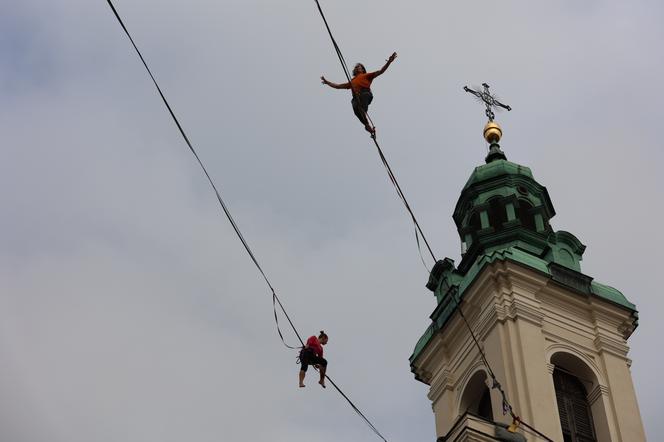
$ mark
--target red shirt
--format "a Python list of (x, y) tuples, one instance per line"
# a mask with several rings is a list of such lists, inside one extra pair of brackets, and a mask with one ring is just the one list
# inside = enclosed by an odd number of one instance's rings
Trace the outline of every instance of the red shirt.
[(313, 350), (316, 355), (316, 356), (321, 357), (323, 356), (323, 348), (318, 339), (316, 336), (312, 336), (310, 337), (309, 337), (306, 343), (306, 348), (309, 348)]

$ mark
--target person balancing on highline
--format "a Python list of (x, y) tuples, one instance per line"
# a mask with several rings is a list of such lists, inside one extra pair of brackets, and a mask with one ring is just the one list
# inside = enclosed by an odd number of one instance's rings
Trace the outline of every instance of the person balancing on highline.
[(325, 389), (325, 377), (327, 364), (327, 360), (323, 358), (323, 350), (322, 346), (327, 344), (328, 340), (328, 336), (324, 331), (320, 331), (319, 337), (312, 336), (307, 339), (306, 344), (302, 349), (299, 356), (301, 367), (299, 374), (299, 387), (305, 387), (304, 380), (308, 365), (313, 365), (319, 369), (320, 375), (319, 384)]
[(321, 76), (322, 83), (336, 89), (351, 89), (353, 94), (352, 105), (355, 114), (362, 123), (367, 131), (375, 138), (375, 128), (370, 125), (367, 117), (368, 107), (373, 100), (373, 96), (370, 87), (373, 80), (380, 75), (384, 73), (397, 56), (395, 51), (386, 61), (384, 66), (380, 70), (368, 73), (363, 64), (357, 63), (353, 70), (353, 77), (350, 83), (337, 84), (329, 81), (323, 76)]

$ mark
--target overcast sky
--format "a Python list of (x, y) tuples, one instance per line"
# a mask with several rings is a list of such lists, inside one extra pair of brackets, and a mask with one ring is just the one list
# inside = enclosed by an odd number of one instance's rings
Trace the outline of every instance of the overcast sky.
[[(0, 434), (8, 442), (353, 441), (377, 439), (333, 389), (321, 390), (311, 378), (306, 389), (298, 389), (295, 353), (283, 348), (275, 332), (269, 292), (221, 212), (210, 188), (170, 119), (134, 51), (104, 0), (0, 1), (0, 202)], [(664, 432), (661, 339), (664, 333), (661, 285), (663, 154), (661, 137), (664, 17), (662, 1), (439, 1), (337, 0), (322, 3), (346, 59), (377, 70), (393, 50), (400, 55), (386, 74), (374, 82), (372, 113), (382, 145), (437, 255), (459, 260), (459, 240), (450, 215), (466, 179), (485, 156), (483, 109), (461, 87), (486, 82), (514, 111), (497, 115), (504, 131), (502, 146), (510, 160), (529, 166), (540, 183), (547, 186), (557, 212), (552, 226), (572, 232), (587, 246), (582, 271), (621, 290), (640, 310), (640, 325), (630, 340), (633, 376), (647, 433), (652, 438)], [(326, 349), (331, 375), (390, 441), (433, 441), (436, 433), (426, 386), (412, 379), (407, 360), (435, 305), (407, 217), (389, 183), (369, 138), (352, 113), (349, 94), (320, 85), (320, 74), (341, 82), (343, 75), (313, 1), (237, 0), (116, 0), (117, 7), (299, 329), (307, 336), (325, 328), (331, 339)]]

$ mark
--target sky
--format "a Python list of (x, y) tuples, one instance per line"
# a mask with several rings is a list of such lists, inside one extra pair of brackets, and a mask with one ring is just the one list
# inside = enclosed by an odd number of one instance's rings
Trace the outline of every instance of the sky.
[[(0, 3), (0, 202), (0, 433), (8, 442), (297, 441), (378, 440), (333, 389), (321, 390), (309, 374), (307, 389), (297, 389), (296, 354), (282, 345), (275, 331), (270, 293), (221, 212), (211, 189), (173, 124), (133, 49), (104, 1), (63, 0), (56, 2), (26, 0)], [(460, 243), (451, 215), (465, 181), (485, 155), (483, 107), (461, 89), (486, 82), (513, 111), (496, 114), (504, 133), (501, 145), (510, 160), (531, 167), (537, 180), (547, 187), (557, 212), (552, 227), (574, 233), (586, 246), (582, 271), (621, 290), (640, 310), (639, 327), (630, 339), (633, 378), (645, 427), (651, 439), (664, 431), (659, 405), (664, 394), (661, 378), (664, 301), (661, 296), (662, 204), (661, 80), (664, 76), (664, 6), (657, 0), (534, 2), (341, 0), (321, 3), (346, 59), (377, 70), (394, 50), (399, 58), (374, 84), (371, 110), (382, 146), (437, 256), (460, 260)], [(301, 333), (307, 336), (324, 329), (331, 338), (325, 350), (331, 376), (390, 441), (433, 441), (436, 433), (426, 386), (414, 380), (407, 361), (435, 306), (407, 216), (387, 178), (369, 138), (352, 113), (349, 94), (320, 85), (321, 74), (338, 83), (344, 77), (313, 1), (259, 0), (116, 0), (116, 5), (249, 242)]]

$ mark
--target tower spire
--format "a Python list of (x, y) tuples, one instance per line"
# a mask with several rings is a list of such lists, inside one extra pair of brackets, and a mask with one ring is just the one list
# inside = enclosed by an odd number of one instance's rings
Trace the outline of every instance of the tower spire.
[[(639, 323), (636, 308), (620, 291), (596, 281), (593, 277), (582, 272), (581, 263), (586, 246), (570, 232), (552, 229), (551, 221), (556, 212), (546, 188), (536, 180), (528, 167), (507, 160), (498, 146), (503, 132), (494, 120), (494, 106), (511, 109), (494, 98), (485, 83), (484, 90), (463, 88), (484, 103), (488, 120), (482, 134), (491, 147), (485, 163), (475, 168), (460, 193), (453, 215), (462, 246), (461, 259), (457, 266), (450, 257), (437, 261), (430, 273), (426, 286), (436, 296), (436, 306), (427, 321), (429, 325), (415, 346), (410, 362), (415, 378), (430, 386), (428, 396), (432, 403), (439, 442), (464, 440), (531, 441), (627, 441), (642, 442), (646, 440), (631, 376), (627, 340)], [(537, 435), (512, 432), (519, 419), (516, 409), (525, 422), (533, 422), (533, 427), (522, 426), (518, 431), (536, 431)]]

